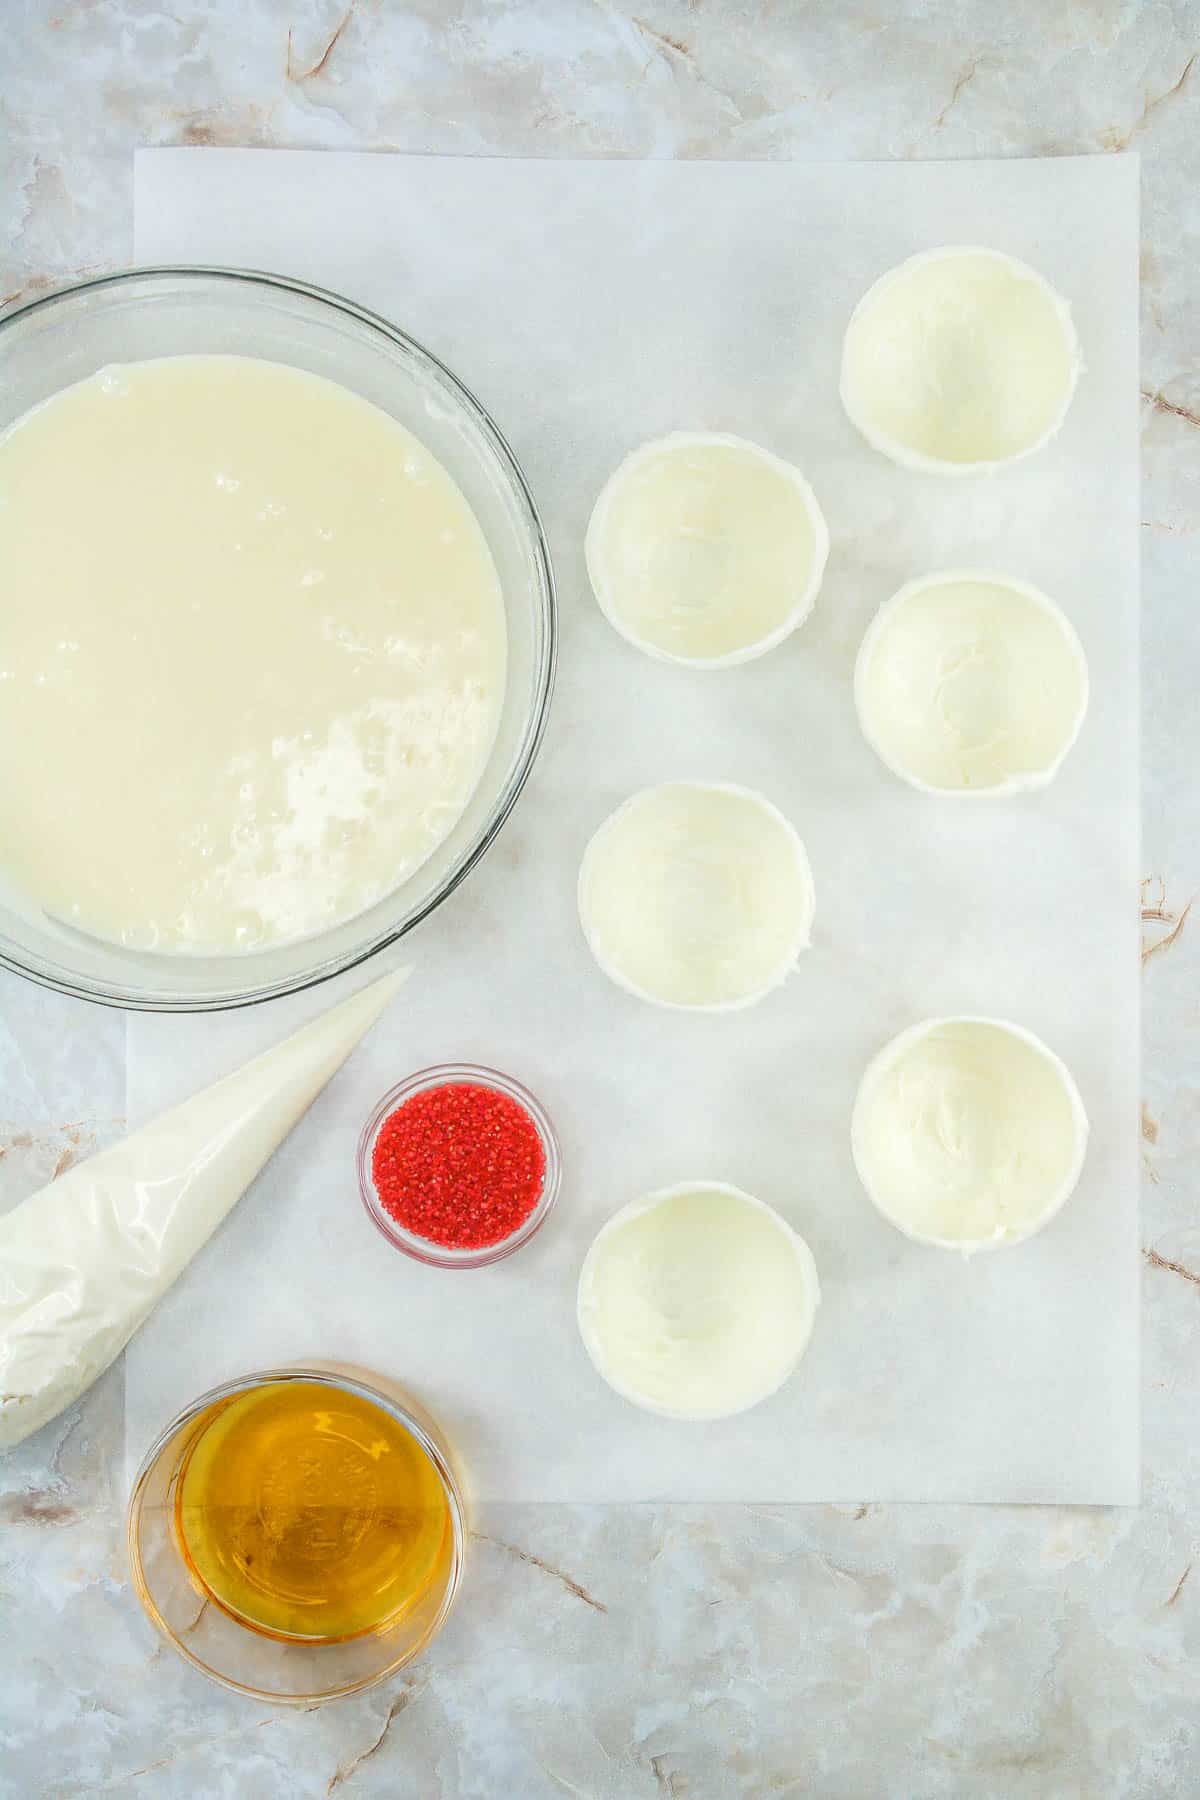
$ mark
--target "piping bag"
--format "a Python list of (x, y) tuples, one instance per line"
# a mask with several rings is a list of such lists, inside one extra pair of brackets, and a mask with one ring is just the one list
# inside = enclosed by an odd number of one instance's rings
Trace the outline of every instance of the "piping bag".
[(0, 1219), (0, 1448), (16, 1445), (67, 1407), (113, 1362), (162, 1296), (217, 1227), (408, 977), (406, 967), (370, 984), (232, 1074), (61, 1176)]

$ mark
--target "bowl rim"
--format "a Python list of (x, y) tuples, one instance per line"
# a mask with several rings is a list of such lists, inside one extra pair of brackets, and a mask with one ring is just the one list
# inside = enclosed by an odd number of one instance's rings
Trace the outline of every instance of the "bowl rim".
[(460, 886), (490, 847), (510, 815), (528, 779), (546, 734), (558, 663), (559, 631), (556, 587), (547, 534), (521, 465), (503, 432), (471, 390), (435, 353), (391, 321), (337, 292), (306, 281), (256, 269), (197, 263), (135, 265), (62, 285), (0, 313), (0, 336), (21, 320), (84, 293), (134, 284), (196, 278), (298, 295), (340, 312), (429, 366), (476, 425), (499, 462), (524, 513), (536, 575), (535, 604), (540, 630), (534, 677), (534, 698), (512, 770), (477, 838), (460, 855), (425, 902), (400, 924), (387, 927), (366, 943), (285, 976), (205, 995), (150, 993), (111, 981), (87, 981), (22, 959), (0, 940), (0, 966), (56, 992), (125, 1010), (158, 1013), (199, 1013), (239, 1009), (312, 988), (376, 956), (417, 926)]
[[(491, 1266), (518, 1251), (536, 1234), (554, 1209), (561, 1187), (562, 1158), (558, 1137), (548, 1113), (534, 1094), (515, 1078), (486, 1065), (457, 1062), (431, 1065), (414, 1072), (384, 1093), (364, 1124), (357, 1144), (356, 1163), (359, 1192), (368, 1217), (388, 1243), (418, 1263), (441, 1269), (471, 1269)], [(372, 1169), (373, 1150), (381, 1127), (394, 1111), (418, 1094), (452, 1084), (485, 1087), (514, 1101), (534, 1122), (545, 1153), (545, 1168), (541, 1192), (531, 1211), (517, 1228), (495, 1243), (470, 1249), (455, 1249), (424, 1238), (397, 1223), (385, 1209), (376, 1189)]]
[[(148, 1447), (135, 1474), (126, 1508), (126, 1548), (133, 1588), (146, 1618), (166, 1643), (206, 1678), (231, 1691), (279, 1706), (308, 1706), (350, 1696), (389, 1678), (425, 1651), (440, 1632), (461, 1588), (469, 1531), (462, 1485), (435, 1430), (410, 1406), (358, 1374), (318, 1363), (290, 1364), (258, 1370), (218, 1383), (181, 1408)], [(167, 1623), (147, 1586), (138, 1536), (146, 1482), (167, 1445), (181, 1429), (198, 1418), (216, 1402), (285, 1381), (302, 1381), (337, 1388), (382, 1407), (414, 1438), (432, 1462), (446, 1497), (451, 1525), (451, 1555), (444, 1593), (433, 1619), (403, 1655), (370, 1675), (317, 1692), (279, 1695), (219, 1671), (196, 1654)]]

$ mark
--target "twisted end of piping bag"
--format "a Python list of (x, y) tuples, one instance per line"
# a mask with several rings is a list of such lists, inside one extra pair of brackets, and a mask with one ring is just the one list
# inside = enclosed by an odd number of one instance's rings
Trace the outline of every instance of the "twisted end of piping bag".
[(0, 1448), (17, 1444), (75, 1400), (108, 1367), (196, 1252), (200, 1249), (412, 973), (408, 965), (368, 984), (238, 1070), (61, 1176), (0, 1219)]

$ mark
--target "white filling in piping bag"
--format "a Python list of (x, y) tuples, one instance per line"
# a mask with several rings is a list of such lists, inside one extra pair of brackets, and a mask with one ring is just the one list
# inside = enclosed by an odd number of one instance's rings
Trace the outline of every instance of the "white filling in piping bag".
[(17, 1444), (68, 1406), (112, 1363), (189, 1261), (204, 1244), (411, 973), (407, 967), (372, 983), (227, 1077), (60, 1177), (0, 1219), (0, 1449)]

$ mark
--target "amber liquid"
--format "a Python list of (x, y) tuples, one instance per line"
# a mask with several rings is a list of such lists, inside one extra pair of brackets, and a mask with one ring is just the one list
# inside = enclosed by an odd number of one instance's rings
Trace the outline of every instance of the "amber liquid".
[(176, 1487), (175, 1528), (196, 1584), (220, 1607), (257, 1631), (284, 1638), (336, 1643), (401, 1621), (435, 1585), (444, 1588), (453, 1551), (450, 1509), (444, 1485), (427, 1451), (389, 1412), (369, 1399), (317, 1381), (278, 1381), (216, 1404), (189, 1452)]

